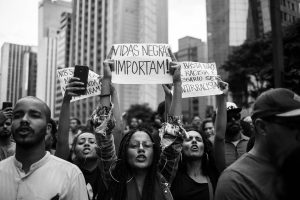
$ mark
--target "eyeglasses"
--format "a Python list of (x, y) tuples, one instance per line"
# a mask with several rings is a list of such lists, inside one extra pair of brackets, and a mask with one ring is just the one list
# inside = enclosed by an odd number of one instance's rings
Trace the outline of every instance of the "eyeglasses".
[(227, 122), (233, 121), (232, 120), (232, 119), (237, 120), (235, 121), (240, 120), (241, 116), (240, 113), (233, 113), (231, 114), (227, 113)]
[(154, 143), (150, 141), (141, 141), (143, 142), (139, 141), (134, 141), (129, 143), (129, 148), (135, 149), (139, 149), (141, 146), (145, 149), (148, 149), (153, 148)]

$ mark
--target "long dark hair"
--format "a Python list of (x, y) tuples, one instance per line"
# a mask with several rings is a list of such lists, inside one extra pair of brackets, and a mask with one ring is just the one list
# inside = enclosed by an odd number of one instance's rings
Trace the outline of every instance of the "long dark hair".
[(113, 177), (111, 183), (109, 187), (109, 193), (113, 200), (122, 200), (127, 198), (127, 187), (126, 187), (128, 180), (130, 180), (132, 176), (131, 169), (127, 161), (128, 160), (127, 151), (130, 139), (131, 139), (132, 135), (138, 131), (142, 131), (148, 134), (154, 144), (153, 147), (153, 160), (148, 170), (148, 172), (145, 178), (144, 186), (142, 192), (142, 200), (153, 200), (155, 195), (154, 196), (155, 190), (155, 183), (157, 176), (157, 165), (159, 158), (159, 144), (155, 143), (151, 134), (147, 129), (140, 127), (136, 129), (130, 130), (122, 139), (120, 145), (118, 155), (118, 160), (114, 168), (111, 172)]
[[(188, 133), (190, 131), (194, 131), (198, 132), (201, 136), (203, 141), (204, 147), (204, 152), (202, 157), (201, 158), (202, 163), (201, 165), (201, 169), (203, 173), (204, 176), (208, 176), (211, 180), (214, 186), (215, 186), (219, 173), (216, 167), (215, 161), (213, 153), (213, 147), (211, 141), (207, 139), (202, 131), (194, 127), (185, 127), (185, 129)], [(186, 172), (187, 160), (188, 160), (186, 156), (183, 153), (182, 156), (181, 162), (179, 162), (179, 165), (178, 170), (181, 170), (182, 172)]]

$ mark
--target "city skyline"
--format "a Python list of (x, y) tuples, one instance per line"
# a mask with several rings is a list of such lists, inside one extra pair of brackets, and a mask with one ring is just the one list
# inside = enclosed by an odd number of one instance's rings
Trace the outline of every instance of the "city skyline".
[[(18, 0), (12, 0), (8, 1), (0, 0), (0, 27), (5, 27), (0, 30), (0, 46), (2, 46), (5, 42), (24, 45), (37, 46), (38, 44), (38, 7), (40, 0), (28, 0), (24, 1)], [(168, 43), (172, 46), (172, 51), (176, 52), (178, 49), (178, 39), (187, 36), (199, 38), (203, 41), (206, 41), (206, 21), (205, 0), (188, 0), (189, 3), (183, 0), (169, 0), (169, 34), (168, 32), (169, 39)]]

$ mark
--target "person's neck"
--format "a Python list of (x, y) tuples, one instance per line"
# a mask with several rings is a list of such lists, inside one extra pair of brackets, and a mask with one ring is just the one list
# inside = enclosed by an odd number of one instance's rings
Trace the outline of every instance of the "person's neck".
[(241, 139), (241, 131), (239, 131), (239, 132), (233, 135), (229, 134), (225, 134), (226, 141), (230, 141), (233, 142), (237, 141)]
[(248, 152), (261, 160), (263, 160), (267, 162), (270, 162), (270, 158), (268, 153), (266, 149), (263, 147), (266, 146), (259, 143), (261, 142), (255, 141), (253, 148)]
[(16, 151), (15, 156), (18, 161), (22, 163), (22, 168), (26, 174), (30, 170), (30, 166), (34, 163), (38, 161), (44, 157), (46, 153), (45, 148), (45, 144), (43, 143), (35, 146), (29, 147), (25, 147), (25, 148), (17, 144), (16, 147)]
[(97, 164), (97, 159), (87, 159), (89, 160), (85, 160), (84, 162), (79, 162), (78, 165), (81, 169), (84, 169), (90, 172), (94, 170), (95, 168), (96, 170)]
[(142, 192), (144, 184), (145, 179), (147, 174), (147, 170), (135, 170), (133, 173), (133, 177), (134, 177), (137, 184), (138, 189), (140, 194), (142, 194)]
[(186, 166), (187, 172), (187, 174), (191, 177), (198, 177), (203, 175), (202, 172), (202, 163), (201, 159), (198, 160), (188, 161)]
[(0, 137), (0, 146), (9, 146), (11, 144), (11, 140), (10, 137)]

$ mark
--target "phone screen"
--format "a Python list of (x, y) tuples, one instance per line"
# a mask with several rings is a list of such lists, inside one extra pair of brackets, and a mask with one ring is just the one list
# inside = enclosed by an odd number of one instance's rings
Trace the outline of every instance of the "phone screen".
[(86, 93), (87, 84), (88, 78), (89, 68), (88, 66), (76, 65), (75, 68), (74, 73), (74, 77), (76, 77), (80, 78), (80, 82), (83, 82), (84, 84), (85, 90), (79, 91), (78, 90), (77, 94), (82, 95)]

